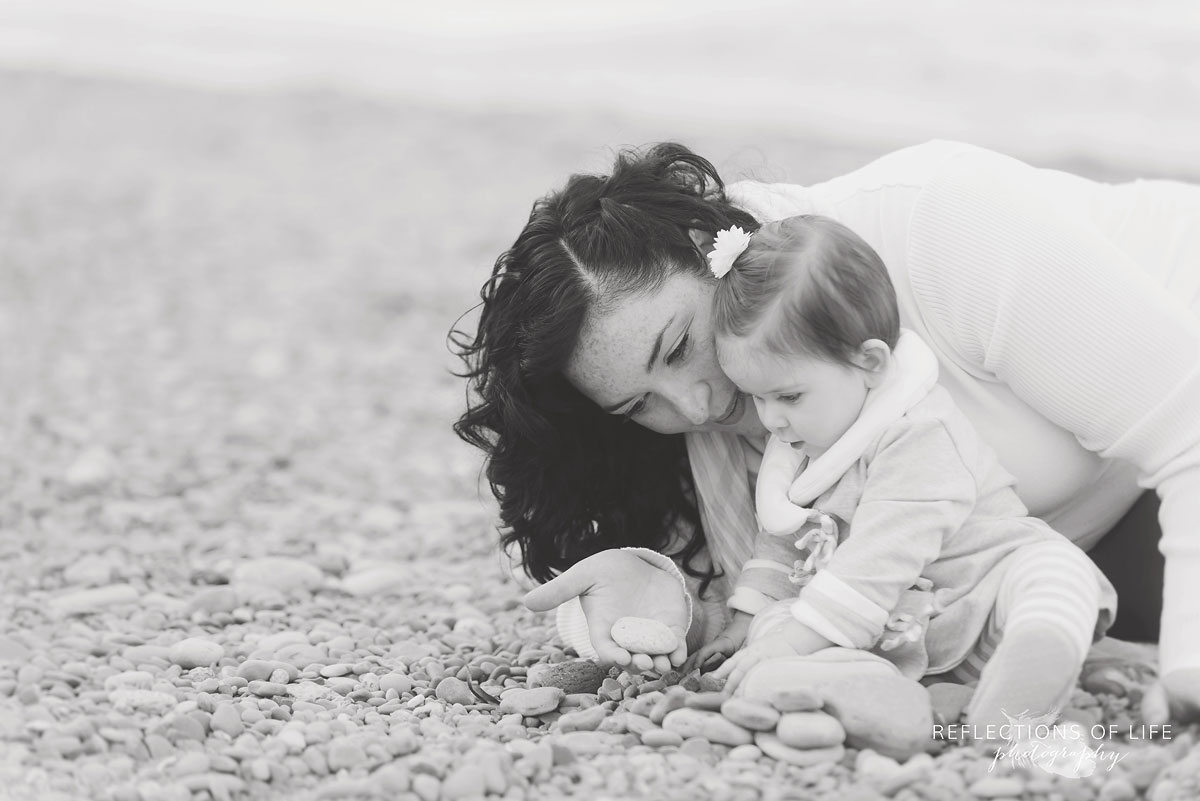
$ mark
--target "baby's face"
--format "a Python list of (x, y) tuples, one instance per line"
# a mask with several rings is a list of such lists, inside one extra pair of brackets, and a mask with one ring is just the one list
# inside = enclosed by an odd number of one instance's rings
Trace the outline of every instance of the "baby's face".
[(768, 352), (746, 338), (718, 337), (717, 352), (722, 369), (740, 390), (752, 396), (761, 421), (777, 437), (791, 444), (804, 443), (814, 455), (823, 452), (846, 432), (861, 412), (869, 387), (866, 373), (858, 368), (801, 354), (781, 355)]

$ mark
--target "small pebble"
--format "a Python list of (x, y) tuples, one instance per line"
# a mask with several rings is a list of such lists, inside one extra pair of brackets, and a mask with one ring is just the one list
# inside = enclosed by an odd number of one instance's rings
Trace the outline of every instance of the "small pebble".
[(658, 728), (653, 728), (642, 733), (640, 737), (642, 743), (653, 748), (658, 748), (682, 745), (684, 739), (679, 733)]
[(236, 591), (232, 587), (226, 586), (211, 586), (203, 589), (194, 594), (188, 603), (188, 611), (203, 611), (209, 614), (226, 613), (231, 612), (237, 608), (239, 602)]
[(209, 756), (201, 752), (188, 752), (179, 756), (171, 771), (176, 776), (181, 776), (207, 772), (210, 768), (210, 761)]
[(729, 695), (718, 692), (700, 692), (689, 694), (684, 701), (684, 705), (690, 708), (712, 711), (719, 711), (724, 703), (730, 699)]
[(845, 754), (844, 746), (839, 745), (823, 748), (799, 749), (788, 746), (772, 733), (766, 732), (757, 732), (754, 736), (754, 742), (765, 755), (780, 761), (803, 767), (840, 761)]
[(1024, 792), (1025, 784), (1023, 780), (1014, 776), (987, 776), (976, 781), (968, 787), (968, 792), (979, 798), (989, 798), (1018, 797)]
[(170, 661), (186, 669), (209, 666), (221, 660), (225, 655), (224, 647), (213, 641), (197, 637), (183, 639), (170, 647), (169, 654)]
[(486, 789), (483, 775), (476, 764), (464, 764), (450, 771), (442, 782), (440, 797), (444, 801), (459, 801), (460, 799), (479, 798), (484, 795)]
[(245, 585), (251, 588), (265, 588), (286, 594), (294, 592), (313, 591), (324, 582), (322, 571), (317, 567), (299, 559), (288, 557), (263, 557), (242, 562), (233, 570), (232, 581), (233, 585)]
[(1130, 683), (1129, 679), (1117, 667), (1102, 667), (1089, 671), (1083, 675), (1080, 683), (1083, 689), (1095, 695), (1110, 695), (1120, 697), (1126, 696)]
[(727, 758), (733, 761), (744, 762), (758, 761), (764, 754), (758, 746), (750, 744), (733, 747), (728, 753)]
[(111, 691), (108, 695), (110, 701), (119, 712), (131, 712), (135, 711), (161, 715), (171, 710), (177, 704), (174, 696), (160, 691), (137, 689), (119, 689)]
[(288, 691), (287, 685), (269, 681), (250, 681), (247, 688), (252, 694), (262, 697), (271, 697), (287, 695)]
[(730, 698), (720, 705), (720, 713), (727, 719), (750, 731), (768, 731), (773, 730), (780, 719), (780, 713), (769, 705), (763, 702), (742, 698)]
[(798, 712), (785, 714), (779, 719), (776, 734), (781, 742), (793, 748), (824, 748), (842, 744), (846, 738), (846, 733), (842, 725), (836, 718), (821, 712)]
[(406, 675), (401, 673), (389, 673), (379, 678), (379, 686), (382, 691), (394, 690), (400, 695), (411, 691), (413, 687), (413, 680)]
[[(171, 728), (178, 739), (193, 740), (199, 742), (203, 742), (206, 736), (205, 726), (196, 718), (189, 715), (182, 715), (172, 722)], [(191, 713), (194, 714), (203, 714), (201, 713)]]
[(610, 712), (602, 706), (594, 706), (587, 709), (576, 712), (565, 714), (558, 720), (557, 725), (562, 732), (583, 731), (594, 731)]
[(1103, 784), (1097, 797), (1097, 801), (1134, 801), (1138, 794), (1136, 789), (1130, 781), (1123, 777), (1117, 776), (1109, 779)]
[(816, 692), (805, 689), (790, 689), (771, 693), (766, 700), (773, 708), (782, 713), (814, 711), (822, 708), (822, 700)]
[(825, 711), (837, 718), (847, 733), (847, 745), (859, 748), (870, 748), (882, 754), (902, 760), (922, 751), (928, 746), (933, 726), (932, 706), (928, 691), (916, 681), (894, 674), (867, 674), (820, 682), (818, 690), (824, 702)]
[(17, 663), (19, 664), (25, 662), (29, 657), (31, 652), (28, 647), (9, 637), (0, 635), (0, 663), (7, 662)]
[(455, 677), (446, 677), (437, 683), (436, 690), (436, 697), (447, 703), (469, 705), (477, 704), (481, 701), (471, 692), (467, 683)]
[(244, 725), (240, 714), (234, 704), (223, 704), (214, 711), (209, 725), (213, 731), (220, 731), (234, 738), (240, 735), (244, 730)]
[(516, 689), (506, 692), (500, 700), (499, 711), (503, 714), (516, 713), (528, 717), (534, 717), (556, 710), (564, 697), (563, 691), (556, 687), (542, 687), (531, 689)]
[(128, 584), (114, 584), (107, 586), (70, 592), (51, 599), (49, 603), (50, 610), (59, 615), (79, 615), (99, 612), (108, 607), (136, 602), (139, 595), (137, 589)]
[(664, 655), (672, 653), (678, 646), (678, 640), (674, 632), (664, 624), (654, 619), (635, 617), (626, 617), (618, 619), (611, 627), (611, 636), (618, 645), (631, 652), (652, 655)]
[(730, 746), (736, 746), (750, 743), (754, 740), (751, 732), (722, 717), (719, 713), (687, 708), (682, 708), (671, 712), (663, 719), (662, 727), (667, 730), (676, 732), (686, 739), (690, 737), (702, 737), (708, 741)]
[(107, 449), (100, 447), (91, 447), (81, 451), (68, 468), (63, 477), (65, 485), (76, 494), (84, 494), (101, 489), (112, 480), (115, 474), (115, 461), (113, 456)]
[(346, 768), (352, 768), (365, 762), (368, 758), (362, 747), (356, 741), (345, 738), (339, 738), (330, 742), (326, 757), (329, 770), (333, 772)]

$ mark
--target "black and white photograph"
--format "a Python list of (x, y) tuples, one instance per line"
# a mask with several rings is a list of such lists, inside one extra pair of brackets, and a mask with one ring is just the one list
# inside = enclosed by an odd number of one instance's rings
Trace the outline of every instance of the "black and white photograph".
[(568, 3), (545, 0), (0, 0), (0, 801), (1192, 801), (1200, 797), (1200, 7), (1189, 0), (779, 0)]

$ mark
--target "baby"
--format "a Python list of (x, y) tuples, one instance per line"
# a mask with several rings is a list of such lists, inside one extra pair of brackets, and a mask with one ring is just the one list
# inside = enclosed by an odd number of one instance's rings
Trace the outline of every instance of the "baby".
[(765, 225), (752, 235), (735, 228), (718, 234), (710, 259), (718, 284), (712, 304), (720, 366), (742, 391), (753, 396), (760, 419), (770, 433), (757, 481), (756, 500), (760, 532), (731, 599), (733, 622), (696, 659), (733, 654), (716, 672), (735, 690), (749, 668), (765, 658), (806, 654), (831, 646), (881, 651), (908, 675), (947, 674), (951, 680), (980, 683), (968, 710), (968, 723), (977, 727), (1007, 723), (1008, 714), (1045, 714), (1066, 701), (1092, 641), (1102, 635), (1116, 613), (1115, 591), (1084, 553), (1042, 521), (1029, 516), (1014, 490), (1014, 482), (944, 389), (936, 386), (937, 360), (915, 332), (900, 329), (897, 299), (886, 268), (871, 247), (846, 227), (824, 217), (800, 216)]

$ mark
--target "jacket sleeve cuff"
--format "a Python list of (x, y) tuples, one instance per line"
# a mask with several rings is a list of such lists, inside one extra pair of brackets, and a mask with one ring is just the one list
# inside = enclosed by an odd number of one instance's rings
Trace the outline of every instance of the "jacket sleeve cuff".
[(581, 605), (580, 599), (576, 597), (560, 605), (556, 610), (556, 624), (560, 637), (566, 646), (575, 650), (583, 659), (597, 659), (598, 655), (591, 642), (588, 624)]
[(807, 626), (820, 635), (839, 646), (847, 648), (858, 648), (853, 640), (840, 630), (827, 618), (818, 611), (813, 605), (798, 599), (791, 607), (791, 612), (794, 619)]
[(820, 570), (804, 588), (792, 610), (795, 617), (835, 643), (847, 647), (864, 648), (873, 645), (888, 622), (889, 612), (864, 596), (851, 586), (827, 570)]
[(755, 615), (775, 601), (763, 593), (748, 587), (737, 587), (726, 604), (731, 608), (751, 615)]

